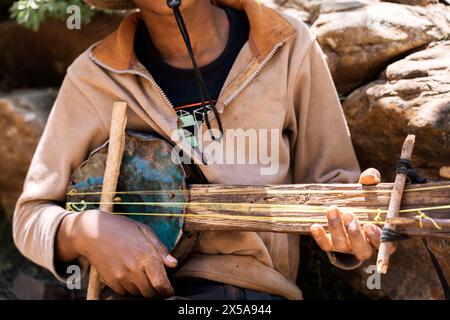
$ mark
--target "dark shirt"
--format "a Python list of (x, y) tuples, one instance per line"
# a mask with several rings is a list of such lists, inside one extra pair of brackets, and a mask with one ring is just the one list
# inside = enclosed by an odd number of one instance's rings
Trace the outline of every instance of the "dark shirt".
[[(138, 26), (135, 38), (134, 50), (138, 59), (150, 73), (172, 103), (179, 117), (183, 124), (183, 129), (188, 130), (193, 136), (195, 126), (198, 126), (202, 120), (202, 101), (193, 69), (182, 69), (171, 66), (164, 62), (157, 50), (153, 44), (146, 28), (145, 24), (141, 21)], [(239, 11), (228, 8), (224, 8), (228, 18), (230, 27), (227, 45), (221, 55), (215, 60), (209, 64), (200, 68), (202, 74), (213, 102), (217, 101), (221, 90), (226, 79), (241, 49), (248, 39), (249, 31), (249, 25), (247, 17), (244, 11)], [(191, 145), (196, 146), (196, 141), (194, 138)], [(210, 107), (207, 102), (208, 111)]]

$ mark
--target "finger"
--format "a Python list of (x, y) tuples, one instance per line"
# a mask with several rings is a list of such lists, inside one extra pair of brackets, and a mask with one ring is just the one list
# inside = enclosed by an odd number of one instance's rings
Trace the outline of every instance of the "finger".
[(330, 236), (328, 235), (322, 225), (318, 224), (313, 224), (310, 228), (311, 233), (314, 239), (318, 245), (323, 251), (327, 252), (332, 251), (333, 247)]
[(367, 169), (361, 173), (359, 180), (359, 183), (365, 185), (375, 185), (381, 182), (381, 175), (379, 171), (377, 169), (373, 168), (369, 168)]
[(124, 295), (128, 292), (127, 291), (119, 282), (110, 282), (103, 280), (104, 283), (116, 293), (120, 295)]
[(327, 216), (329, 229), (334, 250), (341, 252), (350, 252), (351, 248), (343, 223), (341, 216), (340, 210), (335, 206), (331, 206), (327, 211)]
[(178, 262), (176, 258), (171, 255), (164, 244), (162, 243), (154, 232), (146, 226), (142, 225), (139, 225), (140, 229), (156, 250), (158, 254), (166, 267), (172, 268), (176, 267)]
[(137, 277), (134, 282), (136, 286), (139, 290), (141, 295), (149, 299), (155, 296), (156, 296), (156, 292), (152, 286), (146, 275), (145, 270), (142, 270)]
[(344, 213), (342, 219), (343, 217), (344, 224), (346, 228), (347, 233), (352, 249), (352, 253), (360, 260), (366, 260), (372, 256), (373, 250), (371, 243), (367, 239), (363, 231), (357, 218), (351, 213)]
[(169, 297), (174, 295), (174, 290), (169, 280), (165, 269), (158, 256), (153, 256), (145, 265), (144, 269), (147, 277), (155, 291), (161, 296), (165, 297)]
[(381, 229), (375, 225), (370, 223), (368, 223), (363, 226), (363, 230), (368, 240), (369, 240), (373, 247), (378, 248), (379, 248), (380, 244), (381, 233)]
[(138, 296), (140, 295), (140, 291), (139, 290), (136, 286), (136, 285), (131, 282), (127, 281), (123, 281), (125, 282), (122, 282), (122, 285), (128, 293), (134, 296)]

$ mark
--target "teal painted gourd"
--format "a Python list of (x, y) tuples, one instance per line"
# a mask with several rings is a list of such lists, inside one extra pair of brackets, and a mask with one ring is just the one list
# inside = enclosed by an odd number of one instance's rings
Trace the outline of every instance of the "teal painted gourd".
[[(174, 249), (183, 235), (182, 227), (184, 222), (183, 216), (149, 216), (144, 214), (155, 213), (169, 213), (182, 214), (189, 199), (185, 179), (185, 173), (182, 166), (173, 162), (170, 155), (173, 147), (165, 141), (152, 134), (139, 132), (127, 132), (126, 141), (117, 188), (116, 201), (113, 211), (115, 213), (124, 213), (130, 218), (147, 225), (153, 230), (170, 251)], [(102, 186), (108, 147), (107, 143), (94, 151), (84, 163), (72, 174), (68, 189), (67, 201), (73, 210), (86, 210), (99, 208), (100, 194)], [(142, 205), (142, 203), (157, 203), (164, 203), (164, 205)], [(132, 194), (124, 194), (120, 192), (137, 192)], [(140, 193), (135, 191), (151, 191), (146, 193)], [(84, 205), (83, 201), (87, 203), (92, 202), (96, 203)], [(143, 215), (136, 215), (136, 213), (143, 213)], [(128, 203), (141, 203), (133, 205)]]

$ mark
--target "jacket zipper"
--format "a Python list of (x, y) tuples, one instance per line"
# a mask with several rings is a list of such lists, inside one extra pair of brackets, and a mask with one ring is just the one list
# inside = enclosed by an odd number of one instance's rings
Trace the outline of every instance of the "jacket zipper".
[[(226, 99), (223, 103), (225, 107), (229, 105), (236, 97), (246, 89), (249, 85), (259, 74), (262, 70), (273, 57), (279, 48), (283, 46), (285, 42), (279, 42), (273, 47), (271, 51), (268, 55), (261, 63), (252, 75), (231, 95)], [(99, 61), (91, 54), (90, 55), (91, 60), (98, 65), (112, 72), (119, 74), (134, 74), (142, 77), (150, 81), (154, 85), (161, 95), (166, 103), (173, 109), (174, 107), (172, 103), (164, 92), (161, 88), (152, 77), (142, 72), (135, 70), (130, 69), (124, 70), (118, 70), (110, 67), (103, 63)], [(209, 112), (213, 119), (214, 115), (210, 110)]]
[(268, 55), (261, 63), (258, 67), (256, 71), (229, 97), (223, 102), (224, 106), (228, 106), (237, 96), (245, 90), (248, 86), (259, 74), (262, 70), (273, 57), (279, 48), (283, 46), (285, 42), (280, 42), (276, 44)]
[(130, 69), (124, 70), (120, 70), (112, 68), (103, 63), (99, 61), (91, 54), (90, 53), (90, 57), (92, 61), (103, 68), (104, 68), (112, 72), (119, 74), (132, 74), (140, 76), (146, 79), (152, 83), (160, 93), (166, 103), (173, 109), (174, 107), (172, 103), (168, 98), (167, 96), (161, 88), (152, 77), (142, 72), (135, 70)]

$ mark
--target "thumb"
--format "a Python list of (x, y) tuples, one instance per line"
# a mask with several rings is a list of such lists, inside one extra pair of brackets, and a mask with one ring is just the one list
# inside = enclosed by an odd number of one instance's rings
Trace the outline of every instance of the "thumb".
[(178, 263), (177, 259), (170, 254), (167, 248), (160, 240), (155, 233), (151, 229), (144, 225), (139, 225), (140, 230), (141, 230), (144, 235), (153, 246), (157, 252), (163, 263), (166, 267), (172, 268), (176, 267)]
[(381, 182), (381, 175), (379, 171), (377, 169), (373, 168), (369, 168), (367, 169), (361, 173), (359, 180), (359, 184), (360, 183), (363, 185), (375, 185)]

